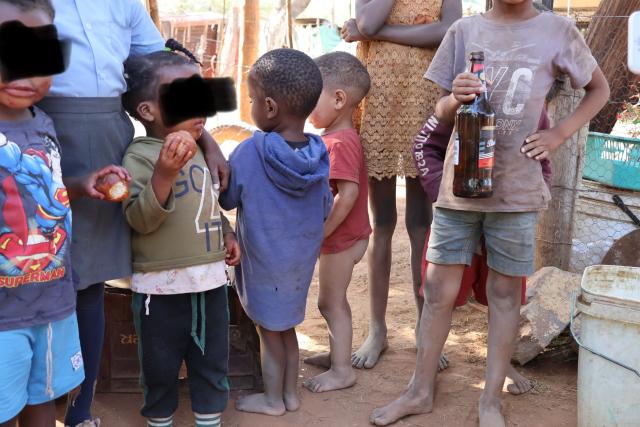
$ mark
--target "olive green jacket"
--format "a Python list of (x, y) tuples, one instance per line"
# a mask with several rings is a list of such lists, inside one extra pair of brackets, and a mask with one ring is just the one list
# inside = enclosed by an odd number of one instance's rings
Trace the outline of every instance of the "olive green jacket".
[(132, 229), (132, 251), (134, 272), (147, 272), (186, 267), (225, 260), (225, 249), (223, 245), (223, 234), (233, 231), (227, 219), (220, 213), (218, 205), (219, 188), (213, 186), (210, 173), (201, 150), (181, 169), (165, 206), (160, 205), (152, 188), (151, 179), (156, 162), (163, 144), (163, 140), (147, 137), (140, 137), (134, 139), (128, 148), (123, 161), (123, 165), (131, 175), (130, 197), (122, 203), (126, 219)]

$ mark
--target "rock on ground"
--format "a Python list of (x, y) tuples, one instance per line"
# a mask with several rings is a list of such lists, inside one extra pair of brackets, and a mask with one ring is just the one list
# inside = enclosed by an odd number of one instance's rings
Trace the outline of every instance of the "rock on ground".
[(527, 304), (521, 308), (520, 327), (513, 356), (513, 360), (522, 365), (532, 360), (542, 351), (568, 326), (570, 318), (570, 303), (572, 292), (580, 290), (581, 274), (567, 272), (554, 267), (544, 267), (527, 280)]

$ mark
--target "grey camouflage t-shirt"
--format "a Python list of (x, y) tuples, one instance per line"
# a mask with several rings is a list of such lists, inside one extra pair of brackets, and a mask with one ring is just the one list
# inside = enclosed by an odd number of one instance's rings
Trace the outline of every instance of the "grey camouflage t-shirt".
[(544, 182), (540, 162), (529, 158), (519, 151), (525, 139), (536, 131), (545, 97), (557, 75), (565, 74), (569, 76), (574, 88), (581, 88), (590, 82), (592, 74), (597, 64), (578, 29), (569, 19), (545, 12), (525, 21), (509, 25), (497, 23), (479, 15), (459, 20), (450, 27), (424, 77), (448, 91), (452, 91), (452, 83), (457, 75), (466, 71), (469, 54), (474, 51), (485, 51), (485, 74), (489, 84), (489, 100), (496, 113), (496, 133), (495, 164), (493, 172), (493, 196), (485, 199), (471, 199), (454, 197), (452, 190), (454, 165), (453, 160), (453, 143), (449, 144), (445, 160), (442, 182), (436, 206), (451, 209), (487, 212), (524, 212), (546, 209), (551, 194)]

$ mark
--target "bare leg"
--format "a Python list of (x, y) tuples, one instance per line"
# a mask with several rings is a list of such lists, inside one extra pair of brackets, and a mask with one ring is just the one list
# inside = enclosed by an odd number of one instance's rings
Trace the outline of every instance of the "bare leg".
[[(414, 297), (417, 309), (417, 321), (415, 330), (417, 343), (418, 338), (420, 321), (425, 299), (419, 293), (422, 281), (421, 277), (422, 257), (423, 250), (426, 242), (426, 233), (432, 221), (432, 205), (417, 178), (406, 178), (406, 190), (407, 194), (406, 201), (405, 223), (410, 241), (410, 259)], [(448, 358), (442, 353), (439, 364), (439, 371), (445, 370), (448, 366)]]
[(432, 410), (436, 377), (441, 353), (451, 326), (452, 310), (459, 289), (464, 267), (463, 265), (447, 265), (429, 264), (427, 271), (427, 283), (429, 287), (426, 298), (420, 322), (417, 360), (413, 379), (408, 389), (398, 399), (384, 407), (375, 409), (369, 420), (376, 425), (388, 425), (408, 415), (427, 413)]
[(2, 423), (0, 423), (0, 427), (14, 427), (16, 426), (17, 418), (18, 418), (16, 415), (16, 417), (12, 419)]
[[(506, 377), (512, 381), (512, 384), (508, 384), (507, 387), (508, 392), (513, 395), (521, 395), (526, 393), (532, 390), (535, 386), (535, 381), (531, 380), (520, 374), (512, 364), (509, 364), (509, 366), (507, 369)], [(488, 313), (489, 319), (490, 319), (491, 314), (490, 310)]]
[(417, 309), (418, 326), (424, 304), (424, 299), (419, 294), (419, 290), (422, 282), (421, 278), (422, 256), (426, 238), (426, 234), (432, 219), (432, 209), (431, 204), (420, 183), (417, 178), (406, 178), (406, 191), (407, 193), (406, 202), (405, 225), (409, 236), (411, 252), (410, 259), (414, 297)]
[(318, 306), (329, 327), (330, 345), (330, 370), (307, 380), (303, 385), (313, 392), (321, 392), (346, 388), (355, 384), (356, 376), (351, 365), (352, 335), (352, 318), (346, 292), (351, 279), (353, 269), (363, 256), (367, 248), (367, 240), (362, 240), (340, 253), (321, 255), (319, 266), (320, 290)]
[(389, 288), (389, 283), (391, 264), (391, 243), (397, 220), (396, 205), (396, 178), (388, 178), (380, 180), (370, 178), (369, 183), (369, 196), (373, 227), (373, 232), (368, 255), (368, 275), (370, 306), (370, 322), (368, 336), (362, 345), (352, 356), (352, 365), (357, 368), (372, 368), (377, 362), (381, 353), (388, 347), (387, 336), (387, 328), (385, 319)]
[(501, 395), (510, 361), (518, 328), (520, 303), (521, 281), (520, 277), (505, 276), (490, 269), (487, 281), (487, 291), (490, 311), (487, 359), (487, 367), (485, 387), (480, 399), (479, 410), (480, 427), (501, 427), (506, 425), (501, 411)]
[(236, 403), (236, 408), (241, 411), (259, 413), (276, 416), (283, 415), (286, 411), (283, 394), (283, 387), (287, 356), (285, 353), (285, 346), (282, 332), (270, 331), (260, 326), (257, 328), (260, 338), (262, 372), (265, 392), (244, 396), (238, 399)]
[(286, 362), (284, 378), (284, 382), (283, 397), (286, 410), (291, 411), (296, 411), (300, 408), (300, 403), (297, 392), (297, 382), (299, 370), (299, 348), (295, 328), (292, 328), (282, 333), (282, 334), (286, 355)]
[(53, 400), (37, 405), (27, 405), (21, 412), (19, 416), (19, 423), (20, 427), (48, 427), (56, 425), (56, 414), (55, 403)]

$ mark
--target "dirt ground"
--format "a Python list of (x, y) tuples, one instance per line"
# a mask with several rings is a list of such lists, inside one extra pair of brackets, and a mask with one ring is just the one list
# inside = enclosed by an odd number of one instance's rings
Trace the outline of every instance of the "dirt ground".
[[(223, 415), (223, 425), (229, 427), (301, 427), (324, 426), (334, 427), (367, 426), (370, 413), (376, 407), (386, 404), (398, 396), (407, 384), (415, 365), (414, 327), (416, 319), (416, 311), (410, 286), (409, 245), (405, 230), (401, 226), (404, 222), (404, 199), (398, 195), (398, 226), (393, 243), (393, 262), (387, 318), (389, 329), (390, 347), (374, 369), (358, 371), (357, 385), (349, 389), (321, 394), (314, 394), (300, 387), (301, 410), (277, 418), (236, 412), (233, 405), (237, 393), (233, 393), (229, 406)], [(486, 315), (480, 306), (468, 305), (454, 312), (453, 327), (445, 348), (451, 363), (450, 368), (440, 375), (434, 411), (430, 414), (410, 417), (398, 422), (397, 426), (477, 426), (477, 401), (484, 383), (483, 376), (486, 353)], [(539, 383), (532, 393), (517, 397), (505, 394), (505, 412), (509, 426), (536, 426), (555, 427), (576, 425), (576, 385), (577, 363), (546, 360), (533, 362), (519, 370)], [(138, 414), (142, 399), (140, 394), (97, 394), (93, 413), (101, 418), (105, 427), (145, 426), (144, 420)], [(298, 330), (302, 358), (315, 352), (329, 349), (325, 323), (315, 305), (318, 292), (318, 284), (315, 278), (309, 294), (306, 319)], [(349, 293), (354, 323), (354, 349), (366, 336), (368, 319), (367, 270), (366, 257), (355, 269)], [(178, 427), (194, 425), (187, 394), (183, 392), (174, 425)], [(301, 364), (300, 381), (316, 374), (321, 370)]]

